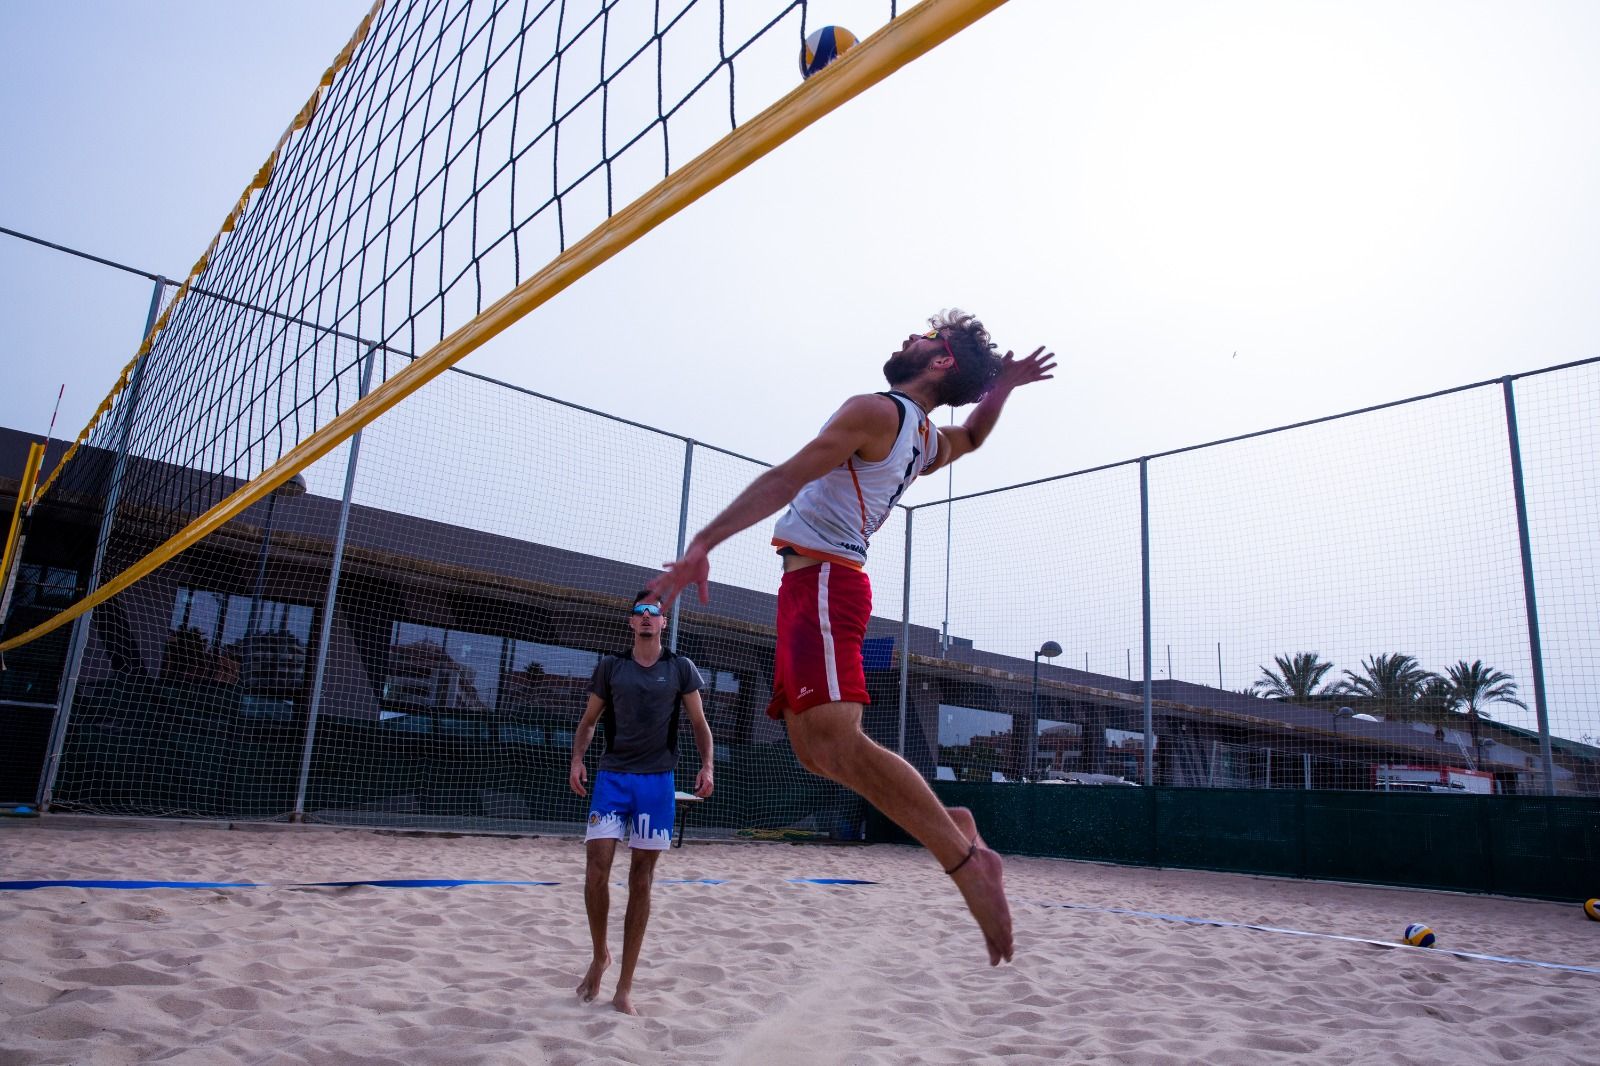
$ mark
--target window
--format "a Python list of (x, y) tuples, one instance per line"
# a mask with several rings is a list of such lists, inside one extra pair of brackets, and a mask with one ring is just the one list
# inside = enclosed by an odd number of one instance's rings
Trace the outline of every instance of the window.
[[(388, 667), (380, 699), (385, 712), (403, 714), (453, 712), (498, 713), (523, 717), (575, 720), (587, 696), (589, 681), (601, 656), (596, 652), (482, 633), (407, 622), (392, 623)], [(524, 721), (529, 728), (516, 736), (524, 742), (542, 743), (551, 739), (548, 722)], [(435, 727), (442, 734), (466, 726), (449, 726), (441, 720)]]
[(589, 681), (600, 659), (599, 653), (562, 646), (522, 640), (510, 640), (506, 673), (502, 682), (500, 708), (508, 713), (535, 717), (549, 724), (575, 720), (581, 712), (587, 698)]
[(586, 681), (591, 677), (600, 657), (598, 653), (561, 646), (521, 640), (512, 641), (513, 648), (510, 668), (512, 673), (529, 672), (532, 666), (537, 665), (540, 673), (572, 678), (581, 678)]
[(958, 779), (988, 781), (1009, 762), (1013, 724), (1013, 715), (955, 705), (939, 704), (939, 765), (952, 768)]
[(36, 607), (54, 610), (64, 609), (76, 599), (78, 571), (72, 569), (34, 564), (22, 564), (18, 567), (16, 582), (13, 592), (13, 608)]
[(492, 711), (498, 706), (508, 640), (500, 636), (396, 621), (391, 628), (389, 667), (382, 694), (384, 708), (405, 711)]
[(177, 590), (161, 670), (164, 681), (241, 683), (249, 693), (266, 698), (275, 708), (292, 710), (292, 699), (300, 694), (305, 682), (314, 611), (310, 606), (250, 596), (183, 587)]

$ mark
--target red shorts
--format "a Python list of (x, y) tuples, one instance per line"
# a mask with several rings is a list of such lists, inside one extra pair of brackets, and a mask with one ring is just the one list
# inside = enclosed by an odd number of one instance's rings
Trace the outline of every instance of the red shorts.
[(772, 699), (767, 710), (769, 717), (781, 719), (785, 710), (800, 712), (827, 702), (869, 703), (862, 656), (862, 643), (871, 614), (871, 587), (864, 571), (834, 563), (824, 563), (784, 573), (778, 594), (777, 637)]

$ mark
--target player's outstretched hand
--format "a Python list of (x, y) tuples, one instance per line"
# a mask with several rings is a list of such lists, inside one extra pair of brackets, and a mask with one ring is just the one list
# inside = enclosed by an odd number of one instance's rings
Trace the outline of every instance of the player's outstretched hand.
[(569, 772), (569, 787), (578, 795), (584, 797), (588, 795), (585, 785), (587, 774), (585, 765), (582, 761), (574, 760), (571, 764)]
[(994, 386), (1008, 389), (1035, 382), (1050, 379), (1056, 366), (1054, 353), (1046, 351), (1044, 346), (1040, 346), (1028, 356), (1019, 360), (1014, 358), (1014, 353), (1008, 351), (1003, 359), (994, 379)]
[(709, 573), (708, 552), (692, 544), (682, 558), (674, 562), (664, 563), (665, 572), (646, 585), (650, 592), (660, 598), (663, 608), (670, 607), (677, 597), (692, 585), (698, 586), (698, 599), (701, 604), (709, 603), (708, 581)]

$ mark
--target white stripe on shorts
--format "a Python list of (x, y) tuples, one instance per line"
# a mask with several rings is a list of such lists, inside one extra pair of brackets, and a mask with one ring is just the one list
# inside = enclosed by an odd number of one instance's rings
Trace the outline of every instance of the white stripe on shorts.
[(822, 640), (829, 699), (833, 702), (839, 702), (841, 697), (833, 637), (829, 615), (828, 584), (832, 564), (824, 561), (820, 566), (818, 585), (818, 614)]

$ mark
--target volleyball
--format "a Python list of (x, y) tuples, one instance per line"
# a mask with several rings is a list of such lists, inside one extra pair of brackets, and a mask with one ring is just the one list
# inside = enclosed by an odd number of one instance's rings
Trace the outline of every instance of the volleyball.
[(858, 42), (856, 36), (842, 27), (829, 25), (816, 30), (805, 39), (800, 56), (800, 67), (803, 78), (808, 78), (822, 69)]
[(1435, 934), (1428, 926), (1418, 923), (1413, 923), (1406, 927), (1403, 934), (1403, 941), (1411, 946), (1430, 947), (1435, 943)]
[(1583, 909), (1586, 916), (1591, 920), (1600, 921), (1600, 899), (1592, 898), (1585, 901), (1583, 905)]

